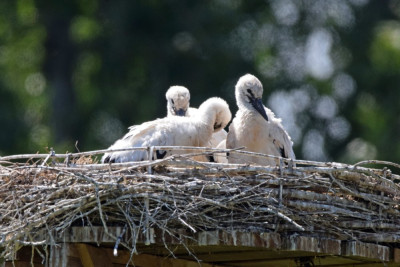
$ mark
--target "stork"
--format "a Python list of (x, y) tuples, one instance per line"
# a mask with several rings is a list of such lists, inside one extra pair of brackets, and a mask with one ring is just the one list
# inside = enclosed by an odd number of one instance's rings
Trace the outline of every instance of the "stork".
[[(175, 116), (158, 119), (138, 125), (131, 126), (128, 133), (123, 137), (115, 142), (109, 149), (118, 149), (140, 147), (163, 146), (195, 146), (200, 147), (207, 146), (213, 133), (222, 129), (228, 124), (231, 118), (231, 114), (228, 104), (221, 98), (214, 97), (207, 100), (201, 104), (196, 115), (192, 117), (187, 117)], [(146, 151), (138, 150), (124, 151), (106, 153), (102, 159), (102, 163), (115, 162), (141, 161), (149, 159)], [(152, 157), (160, 159), (171, 154), (181, 154), (188, 152), (164, 151), (157, 150)]]
[[(194, 116), (199, 111), (195, 108), (189, 107), (190, 103), (190, 94), (189, 90), (185, 87), (181, 86), (171, 86), (166, 93), (167, 105), (167, 116), (184, 116), (189, 117)], [(227, 136), (227, 132), (222, 128), (221, 130), (213, 133), (212, 137), (208, 146), (212, 148), (216, 148), (221, 142), (225, 142)]]
[[(274, 113), (263, 105), (262, 101), (263, 87), (258, 78), (250, 74), (246, 74), (239, 79), (235, 87), (235, 95), (237, 104), (239, 108), (229, 128), (229, 132), (227, 137), (226, 146), (229, 149), (245, 146), (245, 150), (255, 152), (287, 158), (295, 159), (295, 155), (292, 147), (293, 145), (290, 137), (281, 124), (281, 119), (275, 117)], [(242, 154), (235, 154), (231, 153), (228, 157), (229, 163), (251, 163), (265, 165), (279, 165), (279, 159), (258, 157)]]

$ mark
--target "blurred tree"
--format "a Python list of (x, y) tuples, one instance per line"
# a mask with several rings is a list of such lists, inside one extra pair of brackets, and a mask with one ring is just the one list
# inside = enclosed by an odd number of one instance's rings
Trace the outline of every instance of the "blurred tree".
[(35, 151), (42, 148), (48, 144), (50, 136), (50, 128), (47, 122), (47, 116), (49, 101), (46, 88), (46, 80), (41, 69), (45, 52), (43, 45), (46, 34), (44, 27), (37, 21), (38, 11), (33, 0), (19, 0), (17, 1), (1, 1), (0, 6), (0, 96), (0, 107), (1, 112), (0, 119), (1, 130), (0, 148), (1, 154), (28, 151)]
[(62, 147), (67, 147), (74, 143), (74, 138), (79, 134), (77, 131), (77, 124), (80, 123), (76, 105), (75, 95), (72, 82), (72, 74), (76, 65), (76, 58), (77, 50), (72, 42), (70, 33), (71, 21), (76, 14), (77, 10), (76, 6), (73, 1), (44, 1), (43, 3), (39, 2), (38, 7), (40, 11), (40, 20), (46, 29), (47, 34), (46, 39), (44, 44), (46, 53), (43, 69), (47, 79), (47, 86), (51, 99), (51, 113), (50, 124), (52, 127), (52, 131), (54, 143)]
[(127, 1), (83, 0), (50, 2), (42, 0), (6, 0), (0, 3), (0, 113), (0, 122), (5, 128), (0, 134), (0, 153), (36, 152), (50, 146), (62, 151), (73, 151), (76, 140), (80, 150), (105, 148), (125, 132), (127, 126), (164, 116), (166, 112), (165, 93), (169, 86), (177, 84), (186, 86), (191, 90), (193, 106), (197, 106), (208, 97), (216, 95), (225, 98), (229, 103), (233, 114), (237, 109), (233, 93), (236, 80), (245, 73), (254, 73), (264, 83), (265, 103), (280, 117), (295, 142), (297, 158), (353, 162), (358, 160), (377, 158), (395, 161), (400, 161), (400, 144), (397, 140), (400, 126), (398, 99), (400, 91), (395, 88), (400, 82), (400, 44), (399, 1), (337, 0), (287, 0), (273, 1), (211, 0), (202, 2), (184, 1)]
[(399, 129), (399, 107), (396, 103), (400, 96), (400, 92), (397, 88), (400, 82), (399, 67), (395, 62), (400, 62), (400, 42), (397, 46), (392, 42), (398, 37), (398, 25), (396, 29), (398, 18), (398, 12), (396, 16), (396, 6), (399, 7), (400, 1), (379, 2), (372, 1), (357, 13), (358, 22), (356, 31), (348, 32), (343, 34), (343, 39), (352, 54), (352, 60), (348, 67), (349, 72), (357, 82), (357, 90), (343, 111), (349, 119), (353, 128), (343, 160), (348, 161), (354, 161), (367, 158), (377, 158), (385, 160), (399, 161), (400, 148), (398, 144)]

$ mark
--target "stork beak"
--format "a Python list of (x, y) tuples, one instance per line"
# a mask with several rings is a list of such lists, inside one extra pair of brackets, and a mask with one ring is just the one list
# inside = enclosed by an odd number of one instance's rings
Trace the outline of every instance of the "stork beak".
[(262, 100), (261, 98), (250, 98), (250, 102), (251, 104), (260, 114), (266, 121), (269, 121), (265, 109), (263, 105)]
[(186, 111), (183, 109), (177, 109), (176, 111), (175, 109), (175, 114), (178, 116), (185, 116)]

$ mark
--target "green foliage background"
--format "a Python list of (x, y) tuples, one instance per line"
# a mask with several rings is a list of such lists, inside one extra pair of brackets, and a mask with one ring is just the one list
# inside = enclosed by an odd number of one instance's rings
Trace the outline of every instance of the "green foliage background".
[(305, 159), (353, 162), (364, 159), (400, 160), (400, 104), (400, 1), (336, 0), (273, 0), (269, 1), (219, 0), (196, 1), (170, 0), (112, 0), (73, 0), (69, 1), (23, 0), (2, 0), (0, 7), (0, 155), (22, 153), (45, 152), (50, 147), (61, 153), (68, 151), (103, 149), (124, 134), (128, 126), (166, 115), (165, 91), (172, 85), (183, 85), (191, 89), (191, 106), (197, 106), (208, 97), (219, 96), (227, 100), (234, 114), (237, 109), (234, 98), (234, 85), (242, 74), (251, 73), (259, 77), (264, 86), (264, 102), (280, 117), (295, 143), (295, 151), (298, 158)]

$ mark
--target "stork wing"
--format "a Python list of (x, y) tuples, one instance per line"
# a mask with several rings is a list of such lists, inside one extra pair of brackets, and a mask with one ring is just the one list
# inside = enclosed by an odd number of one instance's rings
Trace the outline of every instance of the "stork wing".
[[(159, 124), (163, 121), (159, 119), (154, 121), (147, 122), (140, 125), (136, 125), (129, 127), (130, 131), (123, 137), (115, 142), (109, 149), (113, 149), (132, 148), (137, 147), (158, 146), (162, 146), (168, 143), (169, 136), (158, 129), (157, 129)], [(139, 161), (146, 160), (148, 157), (147, 152), (142, 150), (132, 150), (128, 151), (125, 151), (108, 153), (104, 155), (102, 161), (105, 162), (116, 162)], [(161, 151), (156, 155), (163, 155)]]
[(271, 129), (271, 133), (270, 134), (274, 144), (279, 154), (283, 157), (288, 158), (295, 159), (295, 155), (292, 146), (293, 144), (288, 133), (281, 127), (282, 126), (277, 124)]

